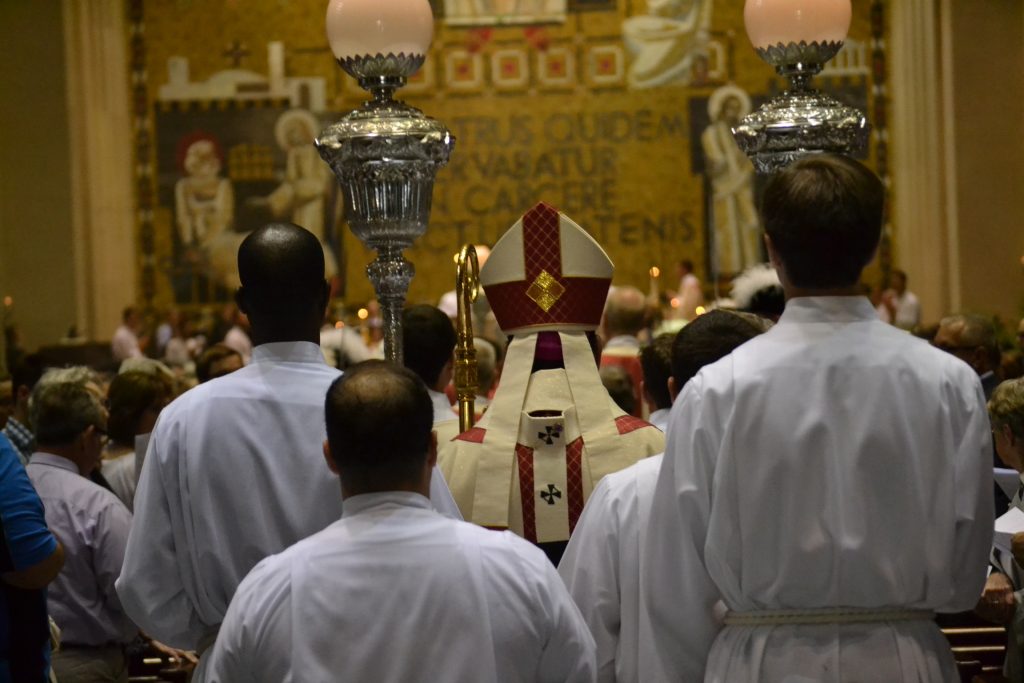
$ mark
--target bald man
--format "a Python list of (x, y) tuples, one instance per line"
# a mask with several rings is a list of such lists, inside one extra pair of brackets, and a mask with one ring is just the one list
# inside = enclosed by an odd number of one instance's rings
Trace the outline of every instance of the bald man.
[[(341, 514), (337, 478), (322, 461), (321, 445), (325, 437), (323, 396), (339, 372), (326, 364), (317, 341), (328, 297), (322, 248), (313, 233), (293, 224), (272, 224), (252, 232), (239, 247), (238, 264), (241, 286), (235, 295), (239, 309), (250, 318), (254, 348), (251, 365), (201, 385), (181, 396), (163, 411), (151, 439), (135, 500), (135, 515), (117, 591), (126, 611), (146, 632), (167, 643), (202, 652), (212, 644), (239, 582), (257, 563), (338, 520)], [(459, 516), (439, 471), (431, 479), (431, 500), (442, 513)]]
[(646, 321), (646, 300), (644, 295), (638, 288), (627, 286), (614, 288), (610, 291), (605, 307), (602, 325), (605, 344), (601, 355), (600, 366), (602, 370), (611, 366), (620, 367), (628, 373), (632, 381), (634, 399), (631, 414), (635, 417), (645, 417), (644, 404), (641, 387), (643, 376), (640, 360), (640, 343), (637, 336), (644, 328)]

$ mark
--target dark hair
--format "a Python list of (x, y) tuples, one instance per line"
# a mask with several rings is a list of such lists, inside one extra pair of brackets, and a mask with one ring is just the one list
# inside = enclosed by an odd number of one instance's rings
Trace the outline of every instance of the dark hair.
[(433, 407), (424, 383), (409, 369), (382, 360), (368, 360), (353, 366), (328, 389), (325, 405), (326, 430), (332, 458), (339, 469), (350, 491), (364, 492), (389, 490), (418, 480), (430, 447), (433, 424)]
[(200, 358), (196, 362), (196, 366), (195, 370), (197, 378), (200, 383), (204, 383), (216, 377), (211, 374), (212, 366), (216, 363), (230, 356), (235, 355), (241, 357), (239, 353), (221, 342), (212, 346), (201, 354)]
[(439, 309), (430, 305), (421, 304), (408, 307), (403, 312), (403, 343), (404, 365), (418, 375), (428, 387), (434, 388), (444, 367), (452, 358), (457, 341), (454, 327), (449, 317)]
[(785, 294), (781, 285), (772, 285), (760, 289), (753, 293), (744, 311), (767, 318), (778, 319), (782, 314), (785, 308)]
[(127, 322), (130, 317), (136, 312), (135, 306), (128, 306), (123, 309), (122, 314), (122, 321)]
[(770, 322), (751, 314), (721, 310), (715, 310), (699, 316), (680, 330), (673, 343), (672, 354), (672, 374), (678, 391), (704, 367), (717, 361), (733, 352), (736, 348), (770, 328)]
[(626, 369), (618, 365), (609, 365), (599, 368), (599, 374), (603, 385), (614, 402), (626, 413), (632, 414), (635, 408), (636, 397), (632, 378)]
[(690, 259), (683, 259), (679, 261), (679, 265), (686, 270), (690, 272), (694, 272), (694, 262)]
[(41, 357), (37, 354), (29, 354), (19, 360), (13, 369), (11, 374), (12, 386), (12, 392), (16, 400), (19, 388), (24, 386), (31, 392), (41, 377), (45, 367)]
[(969, 313), (960, 313), (945, 317), (940, 322), (940, 327), (959, 327), (958, 336), (960, 346), (982, 348), (986, 355), (992, 370), (999, 370), (1001, 356), (995, 324), (991, 318), (981, 315)]
[(860, 273), (874, 255), (881, 235), (885, 190), (879, 178), (862, 164), (850, 158), (829, 154), (818, 154), (795, 161), (772, 178), (765, 189), (761, 210), (765, 230), (785, 268), (788, 279), (797, 287), (817, 289), (852, 286), (859, 281)]
[(114, 442), (124, 445), (133, 445), (136, 434), (136, 428), (143, 413), (148, 409), (158, 412), (172, 398), (173, 388), (171, 382), (161, 373), (153, 373), (132, 371), (117, 375), (109, 385), (107, 397), (108, 411), (107, 432)]
[(663, 333), (655, 338), (651, 343), (641, 349), (640, 358), (645, 390), (654, 402), (657, 409), (669, 408), (673, 404), (667, 385), (667, 381), (671, 373), (673, 343), (677, 333)]
[(255, 230), (244, 239), (238, 250), (238, 268), (241, 285), (238, 298), (246, 313), (281, 328), (289, 327), (315, 316), (317, 326), (321, 322), (326, 304), (325, 266), (323, 249), (315, 235), (302, 227), (288, 223), (272, 223)]

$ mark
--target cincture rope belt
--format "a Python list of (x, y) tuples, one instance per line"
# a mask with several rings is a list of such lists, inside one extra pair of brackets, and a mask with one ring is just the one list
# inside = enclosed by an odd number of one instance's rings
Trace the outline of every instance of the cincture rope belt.
[(723, 623), (728, 626), (799, 625), (872, 623), (900, 621), (929, 621), (935, 619), (935, 613), (930, 610), (853, 608), (825, 608), (804, 610), (769, 610), (746, 612), (727, 612)]

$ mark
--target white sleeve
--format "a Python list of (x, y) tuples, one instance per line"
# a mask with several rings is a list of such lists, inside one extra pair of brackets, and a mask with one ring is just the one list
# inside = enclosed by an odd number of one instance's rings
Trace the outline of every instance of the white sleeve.
[(702, 681), (708, 653), (720, 627), (713, 613), (719, 594), (704, 565), (704, 552), (711, 509), (713, 476), (722, 426), (711, 422), (705, 402), (703, 376), (699, 375), (688, 382), (672, 409), (665, 455), (655, 488), (645, 542), (645, 560), (641, 565), (641, 595), (650, 623), (651, 648), (657, 661), (647, 663), (659, 673), (644, 678), (680, 681)]
[(447, 517), (463, 522), (463, 517), (452, 495), (444, 477), (439, 467), (435, 465), (432, 473), (430, 485), (430, 499), (436, 511)]
[(258, 679), (253, 675), (254, 668), (250, 666), (255, 653), (252, 646), (251, 627), (255, 617), (250, 613), (254, 601), (251, 588), (255, 580), (258, 567), (240, 584), (232, 600), (218, 633), (214, 646), (202, 656), (196, 679), (200, 683), (230, 683), (234, 681), (254, 681)]
[[(972, 374), (968, 377), (951, 378), (950, 417), (952, 433), (962, 438), (955, 445), (954, 463), (956, 495), (954, 499), (956, 528), (954, 550), (949, 563), (953, 573), (954, 594), (945, 610), (956, 612), (972, 609), (980, 596), (986, 580), (987, 567), (994, 531), (994, 517), (991, 428), (980, 381)], [(969, 374), (965, 367), (963, 375)]]
[(616, 676), (616, 657), (619, 645), (621, 618), (621, 593), (619, 575), (619, 527), (616, 507), (619, 502), (610, 493), (610, 477), (605, 476), (593, 491), (574, 530), (558, 567), (558, 571), (596, 642), (598, 681), (614, 683)]
[(135, 508), (121, 572), (115, 586), (125, 613), (148, 635), (172, 647), (195, 650), (207, 629), (203, 624), (187, 592), (181, 572), (190, 564), (176, 552), (174, 525), (184, 523), (173, 515), (168, 497), (168, 483), (172, 485), (171, 496), (177, 493), (176, 478), (169, 475), (170, 482), (165, 481), (163, 469), (170, 455), (177, 462), (177, 443), (173, 428), (167, 428), (167, 420), (156, 427), (149, 444), (135, 499)]
[(553, 566), (545, 560), (543, 564), (543, 576), (542, 599), (549, 618), (549, 634), (539, 661), (536, 680), (540, 683), (593, 683), (596, 679), (596, 664), (595, 641), (588, 627)]

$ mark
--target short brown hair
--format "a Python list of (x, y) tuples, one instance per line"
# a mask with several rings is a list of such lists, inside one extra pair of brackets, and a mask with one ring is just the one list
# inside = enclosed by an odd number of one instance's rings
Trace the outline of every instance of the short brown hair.
[(765, 189), (761, 209), (765, 230), (785, 268), (788, 279), (799, 288), (830, 288), (851, 286), (858, 282), (861, 272), (874, 255), (881, 235), (885, 190), (879, 178), (861, 163), (843, 156), (828, 154), (816, 154), (794, 162), (772, 178)]

